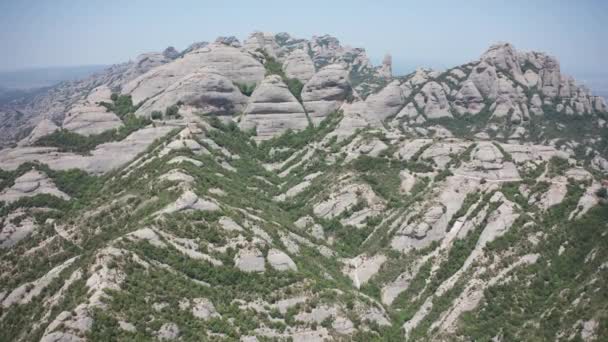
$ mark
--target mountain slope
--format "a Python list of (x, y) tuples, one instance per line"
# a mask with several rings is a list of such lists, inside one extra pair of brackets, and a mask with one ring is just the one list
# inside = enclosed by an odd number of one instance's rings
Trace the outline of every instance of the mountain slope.
[[(120, 128), (86, 136), (46, 122), (18, 147), (0, 150), (0, 192), (2, 227), (0, 234), (0, 340), (78, 341), (83, 340), (334, 340), (377, 341), (464, 340), (604, 340), (608, 334), (607, 266), (608, 208), (606, 201), (606, 133), (602, 100), (561, 77), (554, 59), (535, 53), (523, 55), (504, 43), (491, 48), (480, 60), (442, 73), (423, 70), (399, 79), (386, 74), (389, 66), (374, 68), (360, 49), (342, 48), (334, 37), (295, 39), (286, 34), (254, 34), (242, 45), (234, 38), (221, 38), (215, 43), (198, 45), (175, 59), (142, 73), (127, 87), (110, 87), (115, 92), (107, 100), (82, 102), (117, 118)], [(291, 53), (300, 61), (306, 59), (302, 49), (310, 59), (303, 70), (288, 70)], [(248, 65), (243, 75), (226, 66), (226, 60)], [(537, 69), (521, 69), (532, 58), (545, 60)], [(530, 86), (531, 70), (539, 76), (535, 86)], [(531, 110), (539, 97), (542, 113)], [(153, 96), (140, 94), (159, 85)], [(143, 103), (132, 104), (138, 90)]]

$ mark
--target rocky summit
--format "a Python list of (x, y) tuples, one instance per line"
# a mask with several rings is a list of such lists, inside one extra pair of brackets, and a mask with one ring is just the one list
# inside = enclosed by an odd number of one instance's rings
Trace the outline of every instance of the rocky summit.
[(145, 54), (80, 81), (66, 82), (2, 110), (0, 172), (0, 341), (323, 341), (604, 341), (608, 339), (608, 107), (604, 99), (562, 72), (557, 58), (541, 52), (524, 52), (505, 42), (492, 45), (476, 60), (444, 70), (419, 69), (408, 75), (394, 75), (390, 54), (374, 67), (364, 49), (343, 46), (337, 38), (328, 35), (302, 39), (283, 33), (255, 32), (242, 42), (230, 36), (193, 44), (182, 52), (171, 47), (162, 52)]

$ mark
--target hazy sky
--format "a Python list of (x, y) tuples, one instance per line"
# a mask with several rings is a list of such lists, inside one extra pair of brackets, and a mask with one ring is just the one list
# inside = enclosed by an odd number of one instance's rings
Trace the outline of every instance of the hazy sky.
[(544, 51), (559, 57), (563, 69), (572, 73), (604, 71), (608, 53), (608, 1), (515, 0), (503, 1), (482, 0), (444, 1), (414, 0), (336, 1), (332, 0), (268, 1), (259, 0), (203, 1), (104, 0), (100, 1), (74, 0), (0, 0), (0, 70), (35, 67), (95, 64), (109, 64), (126, 61), (144, 52), (161, 50), (170, 45), (182, 50), (195, 41), (210, 41), (221, 35), (234, 35), (243, 40), (252, 31), (288, 32), (298, 37), (306, 38), (327, 33), (338, 37), (343, 44), (366, 48), (373, 61), (378, 63), (386, 52), (392, 53), (396, 71), (405, 71), (417, 66), (446, 67), (474, 60), (493, 42), (510, 41), (519, 49)]

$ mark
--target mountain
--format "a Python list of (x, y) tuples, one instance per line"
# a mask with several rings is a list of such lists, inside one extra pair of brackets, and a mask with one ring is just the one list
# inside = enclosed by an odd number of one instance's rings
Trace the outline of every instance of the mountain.
[(242, 43), (234, 37), (220, 37), (213, 43), (200, 42), (179, 53), (170, 47), (162, 53), (147, 54), (80, 81), (66, 82), (20, 105), (21, 118), (3, 122), (3, 130), (14, 132), (0, 153), (0, 256), (0, 341), (210, 340), (227, 341), (297, 340), (302, 341), (601, 340), (608, 338), (608, 194), (608, 134), (606, 101), (561, 72), (558, 59), (539, 52), (520, 52), (507, 42), (493, 45), (477, 60), (443, 71), (420, 69), (407, 76), (393, 76), (390, 55), (378, 67), (371, 64), (364, 49), (342, 46), (334, 36), (299, 39), (286, 34), (254, 33)]

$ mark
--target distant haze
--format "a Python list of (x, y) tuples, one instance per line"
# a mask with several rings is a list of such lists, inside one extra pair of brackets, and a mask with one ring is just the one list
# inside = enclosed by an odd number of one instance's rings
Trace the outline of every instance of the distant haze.
[(0, 88), (13, 89), (27, 89), (45, 87), (57, 84), (62, 81), (75, 80), (84, 78), (107, 67), (104, 65), (89, 65), (85, 66), (59, 67), (38, 68), (10, 71), (0, 72)]

